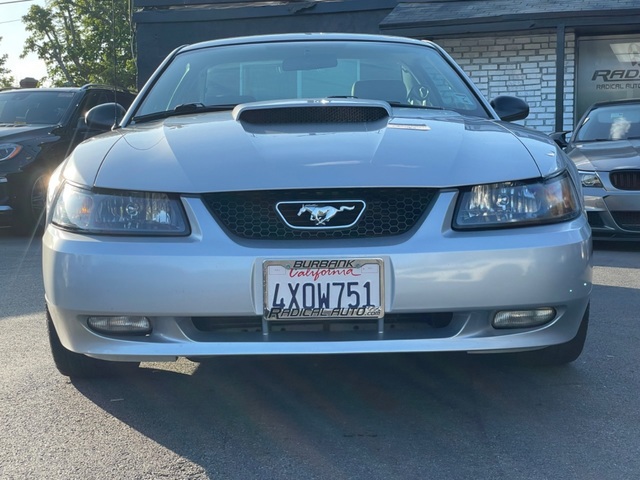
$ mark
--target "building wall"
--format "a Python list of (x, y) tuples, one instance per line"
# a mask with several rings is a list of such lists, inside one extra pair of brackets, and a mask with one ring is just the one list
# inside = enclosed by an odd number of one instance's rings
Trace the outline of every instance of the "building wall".
[[(531, 110), (528, 118), (518, 123), (549, 133), (555, 130), (556, 45), (556, 34), (535, 34), (531, 35), (468, 38), (460, 39), (435, 39), (461, 66), (488, 99), (505, 94), (518, 96), (528, 102)], [(565, 38), (565, 65), (563, 129), (570, 131), (573, 127), (574, 120), (575, 46), (576, 42), (574, 33), (566, 33)]]
[[(395, 5), (395, 0), (347, 0), (320, 2), (292, 2), (288, 5), (284, 2), (259, 2), (265, 6), (251, 6), (249, 2), (231, 2), (223, 7), (217, 2), (192, 2), (185, 0), (186, 6), (179, 0), (173, 1), (167, 0), (174, 8), (140, 8), (133, 16), (136, 27), (138, 89), (144, 84), (163, 59), (174, 49), (181, 45), (224, 38), (262, 34), (318, 32), (343, 32), (380, 33), (379, 24), (389, 13)], [(144, 4), (152, 3), (162, 7), (162, 1), (147, 0)], [(144, 2), (140, 0), (134, 0), (134, 7)]]

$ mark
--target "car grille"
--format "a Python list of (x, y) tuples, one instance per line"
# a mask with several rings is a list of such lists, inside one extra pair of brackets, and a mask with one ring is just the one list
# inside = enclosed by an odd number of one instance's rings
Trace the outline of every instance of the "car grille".
[(623, 190), (640, 190), (640, 170), (625, 170), (623, 171), (616, 171), (610, 173), (610, 180), (613, 186), (618, 189)]
[[(246, 239), (279, 240), (360, 238), (369, 238), (399, 235), (410, 231), (426, 213), (431, 205), (437, 190), (417, 188), (390, 188), (386, 189), (277, 190), (271, 191), (211, 193), (201, 195), (215, 219), (231, 234)], [(295, 201), (306, 202), (310, 201), (327, 202), (347, 199), (364, 201), (367, 206), (359, 221), (350, 228), (299, 230), (289, 227), (279, 216), (275, 208), (277, 203), (285, 201), (290, 202)]]
[(452, 312), (439, 312), (435, 313), (387, 314), (381, 322), (368, 320), (332, 320), (264, 322), (260, 316), (233, 318), (215, 317), (192, 317), (191, 321), (196, 331), (216, 336), (214, 341), (280, 341), (284, 342), (307, 341), (342, 341), (440, 338), (453, 337), (465, 323), (461, 318), (456, 323)]
[(640, 212), (630, 211), (619, 211), (617, 212), (611, 212), (613, 218), (617, 225), (622, 229), (636, 231), (640, 231)]

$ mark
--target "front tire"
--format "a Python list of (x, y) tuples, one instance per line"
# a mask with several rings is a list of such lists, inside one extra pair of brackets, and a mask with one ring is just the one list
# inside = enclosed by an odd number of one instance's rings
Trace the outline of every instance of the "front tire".
[(562, 344), (550, 346), (539, 350), (517, 353), (518, 360), (523, 364), (529, 366), (561, 366), (575, 361), (582, 353), (587, 334), (589, 319), (589, 305), (587, 307), (577, 333), (575, 337), (568, 342)]
[(46, 311), (48, 336), (52, 355), (56, 366), (59, 372), (63, 375), (72, 378), (93, 378), (113, 376), (125, 373), (134, 369), (139, 365), (139, 363), (125, 362), (112, 362), (96, 359), (70, 351), (63, 346), (56, 331), (48, 309)]

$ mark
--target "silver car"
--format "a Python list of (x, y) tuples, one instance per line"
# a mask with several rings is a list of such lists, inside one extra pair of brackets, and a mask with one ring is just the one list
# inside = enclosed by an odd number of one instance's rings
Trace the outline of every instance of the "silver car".
[(230, 355), (265, 355), (459, 351), (473, 353), (517, 352), (516, 357), (539, 365), (573, 362), (582, 352), (587, 330), (591, 281), (591, 233), (583, 208), (577, 169), (548, 136), (506, 122), (527, 116), (527, 104), (507, 95), (488, 103), (451, 58), (433, 43), (403, 38), (338, 34), (290, 34), (220, 40), (178, 48), (162, 63), (122, 119), (114, 105), (98, 106), (88, 113), (86, 122), (109, 130), (116, 117), (119, 126), (78, 146), (49, 183), (47, 225), (43, 240), (43, 268), (52, 355), (62, 375), (93, 376), (120, 371), (123, 364)]
[(594, 237), (600, 240), (640, 240), (640, 99), (619, 101), (602, 102), (592, 105), (580, 121), (566, 149), (569, 156), (576, 164), (580, 174), (585, 198), (585, 206)]

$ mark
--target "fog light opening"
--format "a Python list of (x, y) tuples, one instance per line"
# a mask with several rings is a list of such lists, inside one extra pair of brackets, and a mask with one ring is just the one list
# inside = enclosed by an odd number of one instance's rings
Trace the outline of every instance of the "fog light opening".
[(94, 316), (87, 319), (88, 326), (93, 330), (100, 333), (127, 335), (145, 335), (150, 334), (152, 329), (150, 320), (146, 317), (140, 316)]
[(500, 329), (503, 328), (528, 328), (542, 325), (551, 321), (556, 317), (556, 312), (555, 308), (549, 307), (541, 308), (529, 310), (505, 311), (500, 311), (495, 314), (492, 324), (494, 328)]

